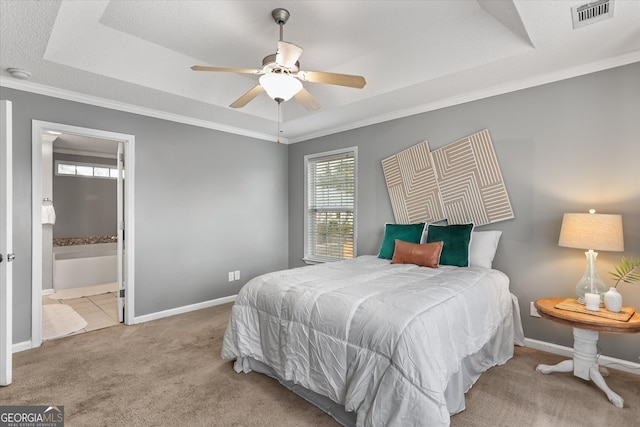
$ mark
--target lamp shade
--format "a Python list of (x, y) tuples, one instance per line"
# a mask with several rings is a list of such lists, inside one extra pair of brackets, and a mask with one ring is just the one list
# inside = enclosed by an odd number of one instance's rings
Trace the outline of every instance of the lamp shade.
[(624, 246), (622, 219), (621, 215), (609, 214), (583, 213), (564, 213), (558, 245), (565, 247), (609, 251), (624, 251)]
[(287, 74), (275, 73), (269, 73), (260, 77), (259, 81), (269, 96), (276, 101), (283, 102), (290, 99), (302, 89), (302, 84), (298, 79)]

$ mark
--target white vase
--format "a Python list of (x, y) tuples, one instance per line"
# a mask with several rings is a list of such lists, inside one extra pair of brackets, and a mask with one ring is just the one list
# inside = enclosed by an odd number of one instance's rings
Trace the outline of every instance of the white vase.
[(614, 287), (610, 287), (610, 289), (605, 293), (604, 297), (604, 301), (606, 309), (612, 312), (620, 312), (622, 307), (622, 295), (618, 293), (617, 289)]

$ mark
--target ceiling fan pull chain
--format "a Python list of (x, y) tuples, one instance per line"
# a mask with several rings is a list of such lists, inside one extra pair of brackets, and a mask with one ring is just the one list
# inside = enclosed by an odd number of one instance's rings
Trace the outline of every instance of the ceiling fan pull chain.
[(281, 106), (282, 102), (277, 102), (278, 106), (278, 125), (277, 142), (280, 143), (281, 143), (281, 135), (282, 131), (281, 126)]

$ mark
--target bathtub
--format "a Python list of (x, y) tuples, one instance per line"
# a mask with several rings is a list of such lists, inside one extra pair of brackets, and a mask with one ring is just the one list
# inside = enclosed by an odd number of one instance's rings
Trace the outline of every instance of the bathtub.
[(58, 290), (117, 282), (117, 253), (116, 242), (108, 243), (85, 244), (68, 246), (53, 246), (53, 290)]

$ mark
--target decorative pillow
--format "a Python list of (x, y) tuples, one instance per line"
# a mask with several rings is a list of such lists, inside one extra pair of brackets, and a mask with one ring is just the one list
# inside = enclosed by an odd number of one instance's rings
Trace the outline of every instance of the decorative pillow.
[(498, 245), (502, 232), (497, 230), (492, 230), (490, 231), (473, 231), (469, 251), (469, 265), (488, 268), (492, 268), (492, 263), (496, 253)]
[(395, 248), (391, 264), (414, 264), (420, 266), (434, 268), (438, 268), (439, 261), (443, 245), (442, 241), (423, 244), (415, 243), (411, 243), (395, 239)]
[(385, 224), (385, 231), (383, 241), (378, 257), (385, 259), (392, 259), (394, 251), (396, 239), (412, 243), (419, 243), (423, 231), (426, 223), (419, 223), (417, 224)]
[(469, 248), (471, 239), (471, 235), (474, 225), (472, 224), (461, 224), (457, 225), (437, 226), (428, 225), (427, 236), (427, 243), (439, 241), (443, 241), (444, 243), (440, 259), (440, 265), (450, 265), (464, 267), (469, 266)]

